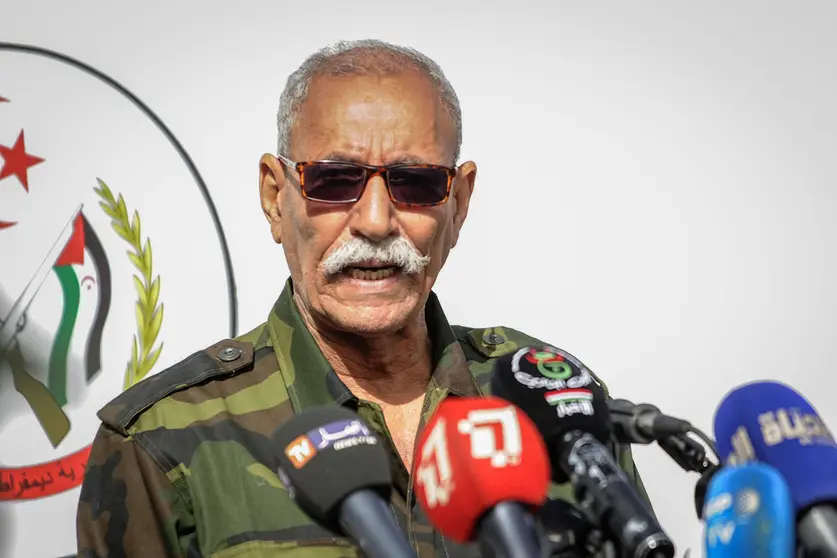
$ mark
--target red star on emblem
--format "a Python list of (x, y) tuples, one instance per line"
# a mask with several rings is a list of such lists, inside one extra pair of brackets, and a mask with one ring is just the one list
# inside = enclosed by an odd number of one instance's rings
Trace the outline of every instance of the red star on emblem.
[(27, 170), (31, 167), (44, 161), (45, 160), (26, 153), (25, 148), (24, 132), (22, 129), (14, 145), (10, 148), (6, 146), (0, 145), (0, 155), (4, 160), (3, 166), (0, 170), (0, 180), (13, 175), (17, 177), (27, 192), (29, 191)]

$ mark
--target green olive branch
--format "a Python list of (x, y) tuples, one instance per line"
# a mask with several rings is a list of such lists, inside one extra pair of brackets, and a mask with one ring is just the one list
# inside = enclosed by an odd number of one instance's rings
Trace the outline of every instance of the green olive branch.
[(126, 367), (124, 383), (124, 390), (143, 379), (155, 365), (163, 348), (162, 341), (156, 348), (152, 349), (157, 340), (163, 319), (164, 305), (159, 303), (160, 285), (159, 275), (153, 278), (152, 251), (150, 240), (146, 238), (143, 246), (141, 234), (141, 222), (138, 212), (134, 211), (131, 219), (121, 193), (117, 199), (104, 181), (97, 179), (100, 188), (93, 188), (102, 200), (99, 205), (106, 214), (111, 218), (114, 231), (131, 246), (131, 250), (126, 253), (140, 275), (133, 275), (134, 283), (138, 296), (136, 307), (137, 333), (133, 337), (131, 357)]

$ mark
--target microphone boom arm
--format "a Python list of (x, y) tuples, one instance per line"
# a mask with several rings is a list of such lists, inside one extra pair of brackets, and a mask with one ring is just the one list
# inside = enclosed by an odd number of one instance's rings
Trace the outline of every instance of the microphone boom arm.
[(686, 435), (673, 435), (657, 441), (658, 445), (683, 469), (688, 472), (695, 472), (702, 474), (711, 468), (715, 465), (712, 461), (707, 458), (707, 454), (704, 446)]

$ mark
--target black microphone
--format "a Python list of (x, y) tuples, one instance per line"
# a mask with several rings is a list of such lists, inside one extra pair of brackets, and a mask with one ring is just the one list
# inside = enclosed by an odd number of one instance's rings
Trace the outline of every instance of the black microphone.
[(597, 384), (589, 370), (571, 354), (553, 347), (526, 347), (502, 357), (495, 364), (491, 378), (491, 393), (515, 404), (528, 414), (538, 427), (550, 452), (553, 480), (558, 483), (572, 482), (581, 508), (595, 518), (606, 535), (617, 544), (626, 558), (674, 558), (675, 547), (604, 444), (610, 440), (612, 431), (607, 402), (602, 387)]
[(675, 435), (682, 435), (692, 431), (693, 426), (687, 421), (663, 414), (657, 407), (649, 404), (636, 404), (624, 399), (613, 399), (607, 401), (614, 432), (620, 441), (639, 444), (648, 444)]
[(688, 433), (693, 433), (700, 437), (712, 451), (716, 452), (714, 441), (687, 421), (663, 414), (657, 407), (649, 404), (636, 404), (624, 399), (616, 399), (607, 401), (615, 437), (619, 442), (633, 444), (650, 444), (655, 441), (685, 472), (695, 472), (702, 474), (715, 465), (707, 457), (706, 451), (702, 445), (688, 436)]
[(299, 507), (321, 526), (354, 539), (368, 558), (416, 558), (416, 554), (396, 524), (388, 503), (391, 495), (391, 474), (388, 457), (377, 436), (353, 411), (334, 405), (310, 408), (284, 424), (273, 434), (280, 447), (278, 475)]

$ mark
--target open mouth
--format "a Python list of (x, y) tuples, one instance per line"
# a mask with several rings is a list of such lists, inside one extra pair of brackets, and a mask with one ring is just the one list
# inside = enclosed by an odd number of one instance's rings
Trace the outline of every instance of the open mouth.
[(342, 273), (351, 278), (354, 279), (369, 281), (375, 281), (385, 279), (394, 275), (400, 269), (396, 266), (382, 266), (378, 267), (347, 267), (343, 269)]

